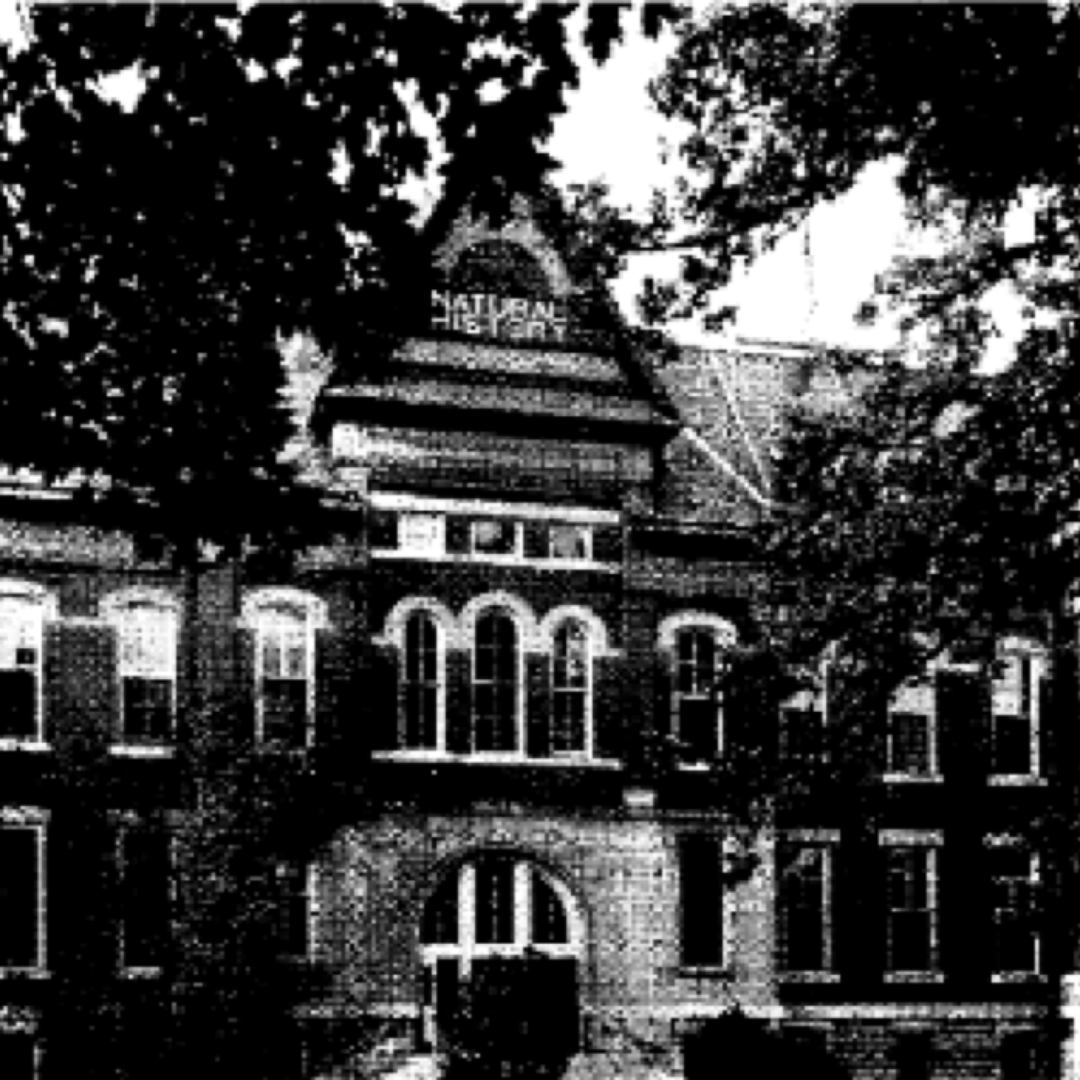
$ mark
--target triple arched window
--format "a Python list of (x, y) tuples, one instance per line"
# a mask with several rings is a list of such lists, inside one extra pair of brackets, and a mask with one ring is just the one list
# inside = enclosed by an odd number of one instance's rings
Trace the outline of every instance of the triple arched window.
[(595, 663), (608, 653), (603, 623), (589, 610), (566, 605), (538, 621), (526, 604), (511, 596), (494, 594), (474, 600), (456, 617), (435, 601), (417, 599), (403, 602), (389, 615), (384, 641), (396, 649), (397, 716), (395, 749), (415, 753), (453, 752), (492, 757), (590, 758), (595, 756), (594, 705)]

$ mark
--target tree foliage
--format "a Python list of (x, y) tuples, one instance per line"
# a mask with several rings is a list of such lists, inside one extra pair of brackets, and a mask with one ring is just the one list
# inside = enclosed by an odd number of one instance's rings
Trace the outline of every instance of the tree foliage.
[[(106, 6), (34, 8), (29, 47), (0, 53), (0, 190), (0, 268), (6, 287), (0, 330), (0, 462), (31, 467), (51, 479), (76, 475), (97, 481), (85, 489), (157, 510), (159, 527), (175, 540), (274, 534), (310, 516), (285, 506), (298, 489), (279, 453), (289, 428), (280, 404), (279, 339), (295, 332), (310, 334), (324, 353), (374, 355), (395, 343), (396, 289), (416, 264), (416, 207), (401, 184), (423, 173), (434, 151), (420, 118), (423, 109), (432, 118), (444, 151), (447, 193), (464, 184), (489, 198), (497, 187), (531, 191), (554, 163), (540, 148), (578, 75), (567, 24), (577, 5), (363, 5)], [(620, 36), (618, 13), (597, 4), (584, 21), (586, 45), (604, 57)], [(135, 74), (141, 92), (125, 101), (115, 93), (117, 74)]]
[[(686, 260), (681, 288), (669, 305), (701, 308), (737, 268), (801, 223), (813, 207), (847, 192), (871, 163), (899, 160), (898, 184), (912, 224), (933, 232), (940, 242), (936, 254), (900, 260), (879, 279), (872, 308), (891, 307), (917, 353), (876, 359), (827, 356), (818, 359), (847, 389), (842, 407), (827, 409), (811, 394), (795, 409), (778, 476), (779, 513), (771, 547), (780, 575), (788, 579), (789, 646), (803, 658), (836, 641), (886, 688), (974, 629), (992, 630), (1028, 611), (1059, 609), (1066, 586), (1076, 575), (1080, 459), (1077, 455), (1076, 269), (1080, 261), (1080, 63), (1080, 7), (1069, 5), (810, 5), (723, 6), (682, 30), (677, 50), (652, 92), (664, 112), (693, 126), (681, 149), (688, 172), (676, 208), (700, 248)], [(1019, 297), (1024, 326), (1010, 363), (996, 374), (985, 370), (986, 346), (997, 331), (987, 304), (1004, 291)], [(1018, 241), (1007, 217), (1021, 203), (1034, 210), (1028, 234)]]

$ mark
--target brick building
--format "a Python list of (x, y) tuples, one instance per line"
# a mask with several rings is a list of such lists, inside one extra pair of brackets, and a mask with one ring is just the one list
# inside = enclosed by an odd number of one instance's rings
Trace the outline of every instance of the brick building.
[[(109, 990), (117, 1039), (181, 997), (187, 896), (203, 875), (185, 780), (185, 753), (218, 699), (240, 702), (238, 740), (272, 759), (307, 762), (335, 795), (282, 858), (274, 894), (293, 975), (296, 1023), (310, 1070), (390, 1035), (430, 1048), (464, 978), (496, 960), (551, 959), (545, 1000), (563, 1011), (583, 1051), (632, 1056), (653, 1048), (677, 1067), (680, 1036), (707, 1017), (735, 1011), (824, 1046), (860, 1076), (1031, 1076), (1056, 1016), (1055, 940), (1035, 898), (1055, 874), (1049, 810), (1055, 794), (1045, 639), (1036, 625), (1007, 639), (992, 686), (959, 661), (902, 691), (880, 726), (880, 782), (869, 806), (814, 787), (782, 803), (750, 873), (728, 880), (731, 853), (706, 762), (750, 742), (813, 767), (830, 703), (805, 692), (774, 716), (753, 693), (719, 688), (727, 660), (768, 636), (769, 583), (754, 529), (766, 512), (770, 455), (791, 397), (810, 394), (825, 405), (845, 388), (800, 352), (773, 348), (718, 354), (687, 351), (658, 371), (612, 331), (611, 315), (524, 202), (501, 227), (454, 206), (432, 219), (431, 270), (418, 270), (414, 330), (388, 363), (366, 370), (344, 361), (309, 389), (336, 479), (328, 540), (288, 571), (213, 563), (186, 579), (106, 522), (74, 524), (63, 498), (6, 489), (0, 571), (0, 910), (0, 1076), (49, 1078), (62, 1036), (63, 988), (93, 974)], [(679, 765), (660, 772), (644, 749), (649, 731), (673, 733), (684, 747)], [(79, 898), (89, 880), (110, 896), (109, 919), (90, 919)], [(96, 834), (79, 808), (88, 791), (109, 803)]]

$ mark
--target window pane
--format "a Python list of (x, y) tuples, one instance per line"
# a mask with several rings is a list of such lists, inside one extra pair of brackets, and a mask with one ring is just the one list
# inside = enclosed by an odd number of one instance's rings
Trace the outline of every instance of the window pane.
[(0, 968), (33, 968), (38, 966), (39, 942), (39, 913), (38, 909), (40, 890), (38, 852), (38, 832), (33, 827), (0, 827)]
[(531, 873), (532, 887), (532, 939), (537, 944), (568, 944), (569, 936), (566, 915), (562, 902), (553, 886), (538, 872), (534, 870)]
[(552, 559), (583, 560), (588, 558), (588, 530), (586, 526), (567, 524), (558, 524), (550, 526), (550, 552)]
[(991, 756), (991, 771), (996, 774), (1017, 776), (1028, 775), (1031, 770), (1032, 730), (1030, 720), (1024, 716), (1004, 714), (995, 714), (992, 721)]
[(678, 736), (686, 749), (686, 754), (692, 760), (699, 761), (713, 759), (718, 751), (718, 708), (716, 702), (708, 698), (685, 698), (679, 703), (678, 726)]
[(175, 636), (172, 613), (157, 609), (133, 609), (125, 613), (120, 625), (119, 661), (121, 673), (125, 675), (139, 675), (149, 677), (172, 677), (175, 669)]
[(511, 618), (500, 610), (483, 613), (477, 622), (474, 662), (473, 695), (474, 749), (483, 752), (501, 751), (510, 752), (517, 750), (518, 672), (516, 628)]
[(37, 737), (37, 680), (34, 672), (20, 669), (0, 670), (0, 738), (32, 739)]
[(122, 693), (123, 741), (129, 744), (142, 745), (162, 745), (170, 742), (172, 733), (173, 701), (173, 685), (171, 681), (132, 677), (122, 680)]
[(418, 683), (404, 687), (404, 702), (405, 720), (404, 743), (407, 749), (435, 749), (437, 745), (437, 728), (436, 723), (437, 689)]
[(498, 520), (473, 521), (471, 532), (473, 551), (477, 553), (506, 555), (513, 554), (516, 550), (516, 526), (514, 522)]
[(308, 866), (299, 862), (286, 862), (278, 865), (279, 897), (279, 908), (278, 949), (282, 955), (296, 957), (307, 957), (310, 950), (310, 902), (308, 876)]
[(720, 874), (721, 856), (718, 841), (712, 836), (690, 834), (680, 838), (679, 852), (681, 938), (682, 964), (690, 966), (715, 966), (723, 963), (722, 909), (723, 899)]
[(586, 704), (584, 691), (556, 691), (553, 698), (552, 752), (556, 754), (563, 753), (583, 753), (586, 748)]
[(8, 1032), (0, 1031), (0, 1076), (7, 1080), (35, 1080), (35, 1049), (33, 1036), (24, 1032)]
[(279, 744), (289, 748), (304, 748), (307, 738), (307, 682), (289, 679), (274, 679), (266, 678), (261, 683), (262, 703), (263, 742)]
[(475, 868), (476, 942), (483, 944), (508, 944), (514, 941), (514, 865), (509, 859), (482, 859), (477, 861)]
[(893, 911), (890, 918), (889, 965), (892, 970), (918, 972), (932, 970), (933, 964), (931, 952), (931, 923), (929, 913), (922, 911)]
[(930, 718), (924, 714), (916, 713), (892, 712), (890, 716), (891, 735), (889, 771), (913, 775), (925, 775), (931, 771)]
[(169, 933), (170, 884), (169, 841), (167, 833), (147, 828), (127, 827), (122, 830), (122, 936), (123, 964), (128, 967), (158, 967), (164, 962)]
[(782, 951), (786, 967), (792, 971), (817, 971), (826, 968), (825, 940), (827, 929), (826, 923), (825, 868), (826, 851), (820, 847), (791, 848), (781, 862), (781, 875), (780, 884)]
[(427, 944), (454, 944), (458, 942), (459, 933), (458, 918), (458, 894), (459, 872), (455, 871), (442, 879), (426, 905), (422, 930), (423, 942)]
[(823, 759), (825, 739), (822, 714), (816, 710), (788, 708), (783, 710), (782, 721), (783, 757), (789, 763), (798, 763), (809, 764)]

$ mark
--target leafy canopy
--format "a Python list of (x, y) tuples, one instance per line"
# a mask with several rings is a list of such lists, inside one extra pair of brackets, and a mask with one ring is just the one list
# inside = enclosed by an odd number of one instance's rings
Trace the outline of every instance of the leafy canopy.
[[(433, 155), (422, 113), (432, 118), (444, 153), (447, 195), (462, 187), (478, 188), (480, 197), (535, 188), (554, 163), (540, 148), (578, 75), (568, 24), (578, 4), (363, 5), (132, 6), (34, 7), (29, 47), (0, 51), (0, 269), (5, 285), (0, 334), (0, 462), (30, 467), (52, 479), (79, 473), (116, 500), (155, 508), (157, 527), (174, 539), (233, 541), (241, 535), (278, 534), (309, 515), (291, 504), (301, 491), (279, 454), (291, 424), (281, 405), (280, 339), (308, 333), (324, 353), (374, 355), (394, 345), (397, 288), (416, 265), (416, 204), (401, 185), (423, 173)], [(589, 4), (582, 32), (592, 55), (605, 58), (622, 34), (619, 7)], [(107, 92), (120, 72), (134, 72), (142, 92), (126, 102)], [(650, 5), (645, 21), (656, 28), (666, 5)]]
[[(795, 412), (779, 472), (777, 496), (788, 508), (778, 516), (772, 547), (780, 574), (789, 578), (790, 641), (796, 655), (810, 656), (831, 640), (891, 684), (976, 626), (992, 629), (1026, 611), (1057, 606), (1076, 573), (1080, 475), (1075, 283), (1080, 246), (1080, 8), (1069, 5), (882, 5), (813, 4), (722, 6), (681, 30), (678, 47), (652, 92), (662, 111), (693, 126), (681, 149), (686, 171), (676, 209), (699, 248), (686, 259), (681, 287), (668, 306), (706, 307), (737, 265), (771, 246), (819, 204), (847, 192), (873, 162), (900, 159), (899, 184), (912, 224), (935, 230), (943, 241), (937, 254), (898, 261), (878, 282), (876, 307), (892, 306), (905, 332), (921, 343), (916, 370), (900, 355), (869, 360), (836, 355), (818, 360), (849, 388), (844, 408), (825, 409), (813, 394)], [(986, 302), (1006, 290), (1018, 297), (1025, 322), (1010, 365), (993, 375), (983, 368), (986, 345), (996, 330)], [(1006, 219), (1021, 201), (1034, 212), (1028, 233), (1017, 240)]]

